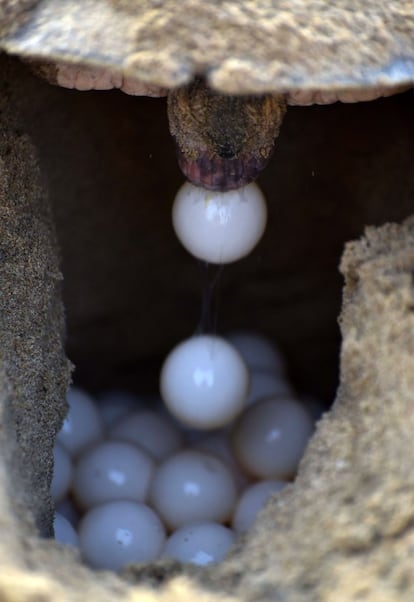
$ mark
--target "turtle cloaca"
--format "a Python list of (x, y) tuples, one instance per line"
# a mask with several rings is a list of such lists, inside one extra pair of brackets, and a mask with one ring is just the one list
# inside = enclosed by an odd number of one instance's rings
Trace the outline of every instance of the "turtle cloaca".
[(225, 191), (238, 188), (254, 180), (267, 164), (272, 154), (274, 145), (286, 108), (284, 96), (270, 94), (264, 95), (222, 95), (210, 89), (203, 80), (197, 78), (194, 82), (187, 86), (171, 91), (168, 97), (168, 112), (171, 135), (175, 138), (179, 165), (185, 176), (193, 183), (208, 189)]

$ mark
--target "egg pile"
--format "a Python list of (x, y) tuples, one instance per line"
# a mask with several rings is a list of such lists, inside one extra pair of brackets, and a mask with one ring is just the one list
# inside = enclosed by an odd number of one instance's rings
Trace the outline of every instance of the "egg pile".
[[(160, 375), (160, 399), (144, 400), (125, 392), (109, 392), (96, 401), (84, 391), (73, 388), (68, 393), (69, 413), (58, 435), (54, 453), (55, 465), (51, 490), (56, 506), (55, 537), (63, 543), (79, 546), (83, 560), (93, 568), (119, 570), (131, 563), (148, 562), (164, 556), (204, 566), (222, 560), (238, 535), (247, 531), (270, 496), (294, 478), (297, 467), (313, 428), (313, 420), (296, 396), (286, 377), (284, 362), (279, 350), (261, 335), (241, 332), (224, 337), (205, 333), (183, 341), (173, 349), (164, 362)], [(179, 191), (173, 205), (173, 226), (180, 241), (193, 256), (206, 262), (222, 264), (236, 261), (249, 253), (261, 238), (267, 219), (266, 203), (256, 184), (225, 192), (212, 192), (186, 182)]]
[(96, 399), (82, 390), (73, 387), (68, 393), (69, 412), (58, 435), (54, 451), (55, 465), (51, 491), (56, 506), (55, 535), (59, 541), (79, 547), (83, 560), (93, 568), (119, 570), (132, 562), (148, 562), (164, 556), (203, 565), (222, 560), (237, 536), (247, 531), (268, 499), (293, 479), (302, 454), (313, 429), (313, 421), (308, 411), (297, 398), (285, 376), (281, 355), (267, 340), (258, 335), (238, 333), (228, 338), (239, 352), (248, 368), (251, 386), (242, 411), (228, 426), (207, 431), (189, 427), (168, 413), (159, 399), (148, 400), (122, 391), (110, 391)]

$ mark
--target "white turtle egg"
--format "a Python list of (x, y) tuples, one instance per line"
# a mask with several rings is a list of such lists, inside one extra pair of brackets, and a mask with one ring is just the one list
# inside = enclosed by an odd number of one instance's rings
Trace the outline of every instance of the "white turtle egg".
[(204, 521), (225, 522), (230, 516), (236, 501), (237, 495), (234, 479), (229, 469), (223, 462), (213, 455), (192, 450), (183, 450), (163, 462), (157, 469), (151, 486), (150, 499), (154, 507), (170, 529), (175, 529), (191, 522)]
[(249, 480), (237, 462), (230, 444), (228, 431), (221, 430), (219, 431), (210, 432), (206, 435), (204, 431), (204, 437), (199, 438), (199, 440), (194, 442), (193, 447), (197, 450), (209, 453), (224, 461), (231, 471), (233, 475), (238, 490), (241, 491), (249, 484)]
[(184, 563), (190, 563), (201, 566), (220, 562), (225, 557), (235, 540), (235, 536), (232, 530), (220, 524), (212, 522), (203, 522), (184, 526), (173, 533), (168, 539), (164, 548), (163, 557), (173, 558)]
[(143, 406), (141, 399), (129, 392), (120, 390), (112, 390), (101, 394), (98, 399), (98, 406), (106, 428), (110, 428), (112, 426), (121, 418), (133, 411), (142, 408)]
[(267, 371), (282, 375), (285, 373), (285, 361), (281, 352), (275, 344), (266, 337), (255, 332), (245, 331), (235, 331), (228, 334), (227, 339), (239, 351), (247, 365), (252, 370)]
[(60, 445), (56, 443), (53, 450), (54, 458), (54, 464), (53, 475), (51, 483), (51, 494), (55, 503), (58, 503), (64, 499), (71, 485), (73, 470), (71, 458), (66, 450)]
[(248, 531), (256, 519), (258, 513), (264, 506), (273, 493), (278, 492), (286, 486), (288, 482), (278, 481), (262, 481), (252, 485), (246, 489), (240, 497), (234, 512), (232, 524), (233, 529), (238, 533), (242, 533)]
[(244, 405), (248, 390), (249, 382), (248, 370), (239, 353), (226, 341), (220, 337), (208, 335), (201, 335), (185, 340), (173, 349), (166, 359), (162, 367), (160, 379), (161, 395), (169, 411), (186, 425), (200, 429), (214, 429), (230, 423), (240, 412)]
[(307, 410), (297, 400), (280, 398), (276, 399), (271, 398), (260, 401), (248, 407), (236, 423), (232, 435), (232, 442), (236, 457), (246, 472), (259, 479), (278, 479), (283, 480), (294, 476), (303, 453), (314, 428), (314, 424)]
[(55, 511), (69, 521), (71, 525), (75, 528), (79, 522), (80, 518), (80, 514), (79, 510), (75, 504), (72, 500), (72, 498), (67, 497), (55, 506)]
[(136, 444), (152, 455), (157, 461), (161, 461), (182, 447), (183, 436), (178, 429), (167, 416), (155, 411), (149, 410), (138, 410), (138, 411), (128, 414), (114, 425), (114, 426), (109, 432), (109, 438)]
[(72, 546), (77, 547), (79, 546), (78, 536), (75, 530), (69, 521), (63, 516), (56, 512), (54, 518), (54, 529), (55, 539), (61, 543)]
[(126, 565), (137, 562), (152, 562), (160, 556), (165, 542), (165, 530), (161, 521), (155, 512), (145, 504), (136, 502), (124, 501), (117, 501), (100, 505), (91, 509), (84, 517), (79, 526), (79, 544), (84, 560), (93, 567), (99, 569), (119, 570)]
[(249, 254), (259, 241), (264, 232), (267, 219), (267, 210), (265, 200), (258, 186), (252, 183), (238, 189), (225, 192), (210, 191), (187, 182), (179, 190), (174, 200), (172, 215), (173, 227), (178, 238), (189, 253), (198, 258), (211, 263), (222, 264), (233, 262), (242, 258)]
[(254, 370), (250, 372), (250, 386), (248, 395), (246, 400), (245, 405), (250, 405), (262, 399), (270, 397), (293, 397), (294, 393), (290, 384), (283, 375), (272, 372)]
[(67, 392), (67, 401), (69, 405), (69, 410), (62, 427), (57, 436), (57, 442), (63, 446), (72, 456), (78, 455), (80, 453), (90, 445), (97, 442), (103, 438), (104, 428), (102, 418), (93, 399), (88, 394), (81, 390), (73, 387)]
[(79, 460), (75, 469), (74, 476), (73, 489), (76, 499), (83, 508), (87, 508), (107, 502), (117, 500), (146, 501), (149, 491), (150, 482), (153, 475), (155, 462), (149, 454), (142, 449), (125, 442), (106, 441), (87, 451)]

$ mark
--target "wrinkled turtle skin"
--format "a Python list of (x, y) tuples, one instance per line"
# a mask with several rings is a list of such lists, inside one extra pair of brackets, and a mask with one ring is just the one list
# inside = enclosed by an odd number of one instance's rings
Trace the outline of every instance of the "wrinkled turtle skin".
[[(409, 87), (414, 79), (414, 10), (411, 0), (380, 4), (374, 0), (340, 0), (334, 3), (304, 0), (270, 3), (266, 0), (214, 2), (133, 0), (105, 1), (44, 0), (40, 2), (3, 0), (0, 4), (0, 44), (6, 51), (38, 63), (38, 70), (52, 82), (80, 89), (118, 87), (129, 93), (154, 96), (166, 94), (172, 88), (169, 103), (170, 128), (177, 145), (178, 162), (185, 176), (195, 184), (214, 190), (234, 189), (255, 179), (270, 159), (286, 105), (328, 104), (337, 100), (348, 102), (373, 99)], [(221, 112), (224, 117), (226, 132), (217, 117)], [(236, 98), (220, 97), (220, 93), (239, 96)], [(260, 95), (261, 99), (252, 99), (251, 94)], [(101, 73), (107, 74), (103, 85)]]
[(225, 191), (238, 188), (255, 180), (272, 156), (274, 145), (286, 108), (285, 97), (271, 94), (263, 95), (222, 95), (212, 90), (201, 80), (197, 78), (190, 84), (171, 91), (168, 97), (168, 110), (170, 130), (175, 140), (179, 165), (185, 176), (194, 184), (208, 189)]

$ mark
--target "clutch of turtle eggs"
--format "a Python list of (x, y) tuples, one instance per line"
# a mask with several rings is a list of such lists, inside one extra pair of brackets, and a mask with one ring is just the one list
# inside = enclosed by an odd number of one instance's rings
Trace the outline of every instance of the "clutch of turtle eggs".
[[(126, 392), (107, 392), (97, 403), (83, 391), (73, 389), (68, 393), (69, 413), (58, 435), (54, 453), (55, 465), (51, 491), (56, 506), (55, 537), (62, 542), (78, 546), (84, 561), (94, 568), (119, 570), (131, 563), (152, 561), (163, 556), (201, 565), (222, 561), (238, 534), (246, 531), (270, 496), (284, 487), (293, 477), (313, 428), (313, 420), (296, 396), (286, 377), (281, 353), (269, 340), (255, 333), (234, 333), (226, 337), (202, 334), (183, 341), (172, 350), (161, 367), (160, 388), (162, 401), (149, 404)], [(266, 203), (258, 185), (251, 183), (236, 190), (213, 192), (186, 182), (177, 193), (173, 206), (172, 217), (175, 232), (184, 247), (195, 257), (209, 263), (227, 264), (245, 257), (258, 243), (265, 229), (267, 217)]]

